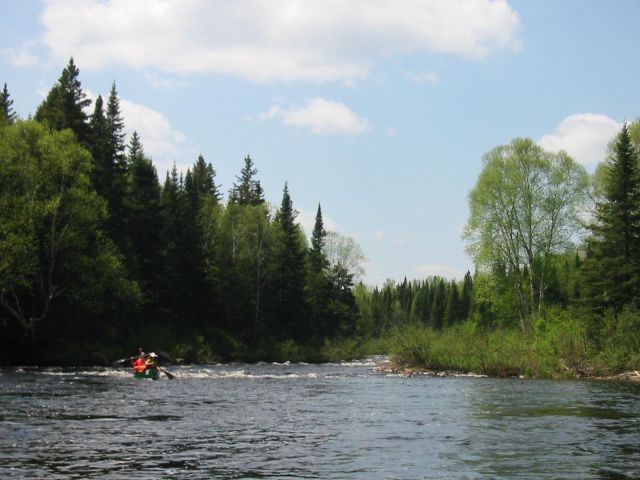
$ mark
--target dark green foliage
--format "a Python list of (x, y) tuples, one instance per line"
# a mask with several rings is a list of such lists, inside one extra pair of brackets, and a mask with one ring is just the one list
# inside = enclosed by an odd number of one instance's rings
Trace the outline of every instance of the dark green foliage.
[(92, 325), (77, 324), (76, 315), (87, 312), (90, 303), (93, 318), (104, 320), (110, 311), (109, 307), (122, 299), (135, 303), (137, 299), (137, 286), (126, 279), (121, 257), (111, 243), (103, 234), (104, 204), (92, 188), (89, 176), (91, 165), (90, 154), (78, 145), (71, 132), (52, 132), (35, 121), (17, 123), (0, 131), (2, 185), (0, 247), (3, 260), (0, 281), (1, 316), (6, 320), (10, 319), (33, 338), (42, 327), (53, 342), (59, 340), (61, 332), (48, 326), (63, 324), (63, 330), (76, 338), (83, 333), (106, 334), (114, 330), (102, 322)]
[(447, 327), (466, 321), (470, 313), (471, 302), (474, 287), (471, 275), (468, 272), (462, 284), (452, 281), (446, 282), (443, 278), (435, 277), (422, 281), (408, 282), (405, 278), (400, 285), (388, 280), (381, 290), (377, 288), (370, 290), (364, 289), (359, 291), (357, 298), (357, 306), (359, 311), (368, 313), (367, 321), (373, 321), (368, 330), (373, 334), (378, 336), (388, 332), (393, 328), (406, 323), (417, 323), (429, 326), (436, 329)]
[(267, 323), (269, 329), (280, 333), (280, 337), (298, 340), (308, 340), (313, 334), (309, 327), (304, 290), (305, 280), (305, 264), (306, 248), (303, 234), (295, 220), (298, 213), (293, 207), (287, 184), (285, 182), (281, 205), (275, 216), (275, 238), (274, 253), (269, 268), (268, 304)]
[(631, 143), (628, 128), (625, 123), (616, 141), (613, 156), (606, 165), (607, 173), (605, 180), (603, 200), (596, 205), (595, 221), (590, 225), (591, 235), (586, 244), (586, 257), (583, 269), (585, 276), (585, 293), (588, 302), (599, 308), (613, 308), (617, 310), (628, 304), (637, 304), (640, 297), (640, 173), (637, 154)]
[(245, 159), (245, 165), (241, 171), (240, 177), (236, 177), (239, 183), (234, 184), (229, 194), (229, 203), (237, 203), (241, 205), (255, 205), (264, 203), (264, 192), (259, 181), (254, 178), (258, 171), (254, 166), (252, 159), (248, 155)]
[(56, 130), (71, 129), (75, 134), (81, 145), (86, 146), (90, 145), (89, 128), (87, 121), (87, 115), (84, 111), (91, 103), (82, 89), (78, 70), (72, 57), (62, 73), (57, 83), (50, 91), (45, 100), (36, 111), (35, 120), (46, 124)]
[(5, 82), (2, 92), (0, 92), (0, 126), (11, 124), (13, 124), (17, 118), (17, 115), (13, 109), (13, 101), (10, 97), (7, 87), (7, 85)]
[(134, 234), (130, 236), (129, 268), (142, 287), (147, 301), (158, 302), (164, 261), (163, 254), (164, 245), (162, 239), (163, 219), (160, 201), (161, 191), (156, 170), (150, 159), (146, 157), (138, 133), (134, 132), (130, 141), (128, 158), (129, 170), (129, 184), (126, 199), (126, 205), (125, 230)]

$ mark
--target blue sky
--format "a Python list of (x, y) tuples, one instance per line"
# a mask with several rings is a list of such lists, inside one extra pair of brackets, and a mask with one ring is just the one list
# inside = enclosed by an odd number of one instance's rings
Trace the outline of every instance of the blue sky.
[(600, 1), (380, 0), (325, 1), (261, 0), (210, 1), (206, 0), (3, 0), (0, 9), (0, 82), (7, 82), (17, 113), (24, 118), (34, 112), (73, 54), (84, 89), (92, 96), (108, 94), (112, 81), (116, 82), (128, 131), (137, 130), (162, 179), (172, 162), (185, 169), (201, 154), (214, 165), (224, 192), (228, 192), (248, 153), (254, 160), (268, 200), (278, 206), (286, 180), (303, 226), (310, 229), (318, 202), (322, 204), (326, 227), (356, 239), (367, 257), (365, 281), (371, 284), (437, 275), (460, 278), (473, 266), (460, 235), (468, 216), (467, 195), (479, 175), (483, 153), (516, 137), (531, 137), (550, 150), (564, 149), (591, 172), (621, 123), (640, 116), (640, 63), (638, 59), (640, 2), (633, 0)]

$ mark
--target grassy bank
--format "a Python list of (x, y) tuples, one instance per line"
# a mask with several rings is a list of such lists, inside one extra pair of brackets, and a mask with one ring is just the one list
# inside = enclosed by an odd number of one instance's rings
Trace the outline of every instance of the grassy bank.
[(597, 319), (563, 310), (553, 310), (535, 319), (529, 332), (525, 333), (518, 329), (487, 330), (469, 322), (443, 330), (434, 330), (415, 324), (396, 329), (391, 336), (390, 351), (393, 363), (398, 366), (427, 370), (471, 372), (493, 376), (520, 376), (544, 378), (560, 378), (584, 376), (605, 376), (631, 370), (639, 370), (640, 363), (640, 317), (636, 311), (627, 310), (617, 315), (611, 313)]

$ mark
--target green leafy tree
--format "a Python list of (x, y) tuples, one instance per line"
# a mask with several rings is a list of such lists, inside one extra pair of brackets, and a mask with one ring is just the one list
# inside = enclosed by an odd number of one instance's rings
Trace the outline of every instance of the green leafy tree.
[(584, 264), (586, 296), (592, 304), (601, 307), (612, 307), (619, 310), (626, 304), (637, 303), (640, 296), (640, 169), (638, 164), (637, 153), (632, 144), (628, 128), (625, 124), (617, 138), (613, 155), (609, 160), (606, 166), (602, 200), (596, 205), (594, 221), (590, 226), (591, 235), (587, 241), (587, 257)]
[(491, 268), (497, 265), (505, 265), (507, 273), (517, 288), (520, 310), (521, 328), (526, 329), (526, 321), (543, 303), (547, 282), (548, 264), (552, 254), (569, 250), (572, 246), (572, 239), (580, 227), (579, 214), (585, 201), (588, 182), (588, 178), (584, 168), (576, 163), (564, 152), (554, 153), (546, 152), (529, 139), (515, 139), (510, 144), (497, 147), (486, 154), (483, 160), (483, 169), (474, 188), (469, 194), (470, 218), (465, 230), (465, 238), (468, 243), (468, 250), (478, 266)]
[(2, 92), (0, 92), (0, 126), (14, 123), (17, 119), (17, 115), (13, 109), (13, 101), (10, 97), (7, 87), (7, 85), (5, 82)]
[(0, 131), (0, 183), (3, 187), (0, 194), (0, 302), (5, 312), (26, 332), (33, 335), (49, 316), (55, 304), (61, 296), (74, 297), (77, 303), (91, 296), (97, 306), (105, 296), (105, 288), (135, 291), (134, 287), (126, 283), (119, 257), (100, 231), (104, 213), (104, 205), (91, 186), (90, 178), (91, 160), (89, 152), (79, 146), (71, 131), (53, 132), (34, 121), (19, 122)]

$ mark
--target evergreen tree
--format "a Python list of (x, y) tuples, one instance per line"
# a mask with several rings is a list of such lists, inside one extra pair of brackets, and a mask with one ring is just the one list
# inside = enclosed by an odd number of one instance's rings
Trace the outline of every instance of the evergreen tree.
[(131, 249), (129, 261), (130, 267), (135, 274), (148, 300), (157, 300), (160, 286), (163, 260), (162, 254), (163, 250), (162, 231), (161, 191), (156, 170), (150, 159), (146, 158), (139, 136), (134, 132), (129, 144), (128, 162), (130, 166), (130, 182), (127, 200), (126, 230), (135, 234), (131, 235)]
[(110, 213), (108, 225), (108, 230), (116, 243), (124, 253), (128, 254), (131, 247), (131, 237), (133, 232), (127, 229), (127, 214), (126, 207), (127, 201), (126, 197), (127, 193), (128, 175), (127, 159), (125, 154), (124, 133), (124, 122), (121, 115), (115, 82), (113, 82), (107, 105), (106, 116), (106, 123), (107, 129), (106, 133), (107, 155), (103, 160), (105, 164), (103, 165), (105, 174), (103, 180), (105, 184), (101, 186), (101, 190), (105, 191)]
[(199, 155), (197, 160), (193, 167), (192, 176), (192, 190), (195, 195), (194, 200), (201, 202), (207, 200), (213, 201), (213, 203), (218, 204), (222, 198), (218, 187), (215, 182), (216, 172), (211, 163), (207, 163), (202, 155)]
[(108, 128), (108, 136), (110, 152), (109, 152), (115, 166), (125, 171), (126, 159), (124, 138), (125, 140), (124, 123), (120, 109), (120, 102), (117, 91), (115, 82), (113, 82), (108, 100), (106, 117)]
[(334, 335), (337, 331), (335, 317), (329, 309), (331, 299), (333, 283), (329, 277), (329, 263), (323, 250), (327, 233), (324, 227), (321, 208), (319, 203), (316, 215), (311, 238), (311, 246), (308, 253), (308, 262), (309, 266), (307, 278), (307, 294), (310, 311), (311, 327), (315, 335), (320, 338)]
[(94, 110), (90, 118), (89, 124), (90, 136), (90, 150), (93, 156), (94, 166), (92, 173), (92, 178), (94, 186), (98, 194), (107, 200), (110, 174), (109, 163), (108, 126), (104, 111), (103, 97), (99, 95), (95, 101)]
[(455, 281), (451, 281), (447, 288), (446, 297), (446, 304), (444, 314), (443, 322), (443, 326), (448, 327), (452, 326), (459, 321), (458, 312), (459, 314), (459, 296), (458, 287)]
[(307, 340), (312, 334), (309, 328), (304, 295), (305, 275), (304, 267), (306, 249), (304, 243), (304, 237), (299, 227), (295, 222), (298, 212), (294, 210), (287, 183), (285, 183), (281, 205), (275, 217), (275, 223), (277, 235), (274, 255), (271, 260), (269, 294), (268, 325), (273, 335), (280, 338), (292, 338), (296, 340)]
[(431, 326), (438, 329), (443, 327), (443, 323), (446, 304), (446, 288), (444, 280), (441, 277), (434, 280), (435, 285), (433, 287), (433, 299), (431, 304), (430, 321)]
[(71, 129), (76, 135), (80, 143), (86, 147), (89, 143), (89, 129), (85, 110), (91, 103), (82, 89), (79, 78), (79, 70), (74, 63), (72, 57), (62, 73), (57, 83), (50, 91), (45, 100), (36, 111), (35, 120), (45, 123), (55, 130)]
[(7, 87), (7, 85), (5, 82), (2, 92), (0, 92), (0, 126), (9, 124), (13, 124), (17, 118), (17, 116), (13, 109), (13, 101), (10, 97)]
[(327, 233), (324, 227), (321, 206), (319, 203), (318, 206), (311, 238), (310, 259), (311, 269), (315, 272), (321, 273), (328, 267), (329, 263), (324, 252), (324, 247), (327, 235)]
[(591, 235), (587, 242), (587, 256), (584, 266), (586, 295), (590, 302), (596, 306), (620, 309), (626, 304), (637, 302), (640, 297), (640, 174), (637, 155), (632, 146), (626, 123), (617, 138), (613, 155), (607, 164), (608, 172), (605, 183), (604, 199), (596, 205), (595, 220), (590, 227)]
[(206, 264), (204, 255), (202, 227), (199, 218), (199, 210), (192, 205), (189, 199), (193, 194), (193, 178), (191, 172), (185, 177), (178, 175), (175, 163), (172, 169), (167, 175), (161, 198), (164, 219), (165, 265), (162, 294), (166, 299), (167, 307), (174, 320), (180, 320), (185, 328), (200, 329), (209, 323), (211, 295), (206, 273)]
[(254, 166), (252, 159), (248, 156), (244, 158), (245, 164), (240, 175), (236, 177), (238, 183), (234, 183), (229, 195), (229, 203), (237, 203), (241, 205), (255, 205), (264, 203), (264, 192), (259, 181), (254, 178), (258, 171)]
[(459, 309), (458, 318), (462, 321), (466, 321), (469, 317), (471, 311), (471, 307), (473, 295), (473, 282), (472, 277), (469, 271), (467, 271), (464, 277), (461, 295), (460, 296)]

